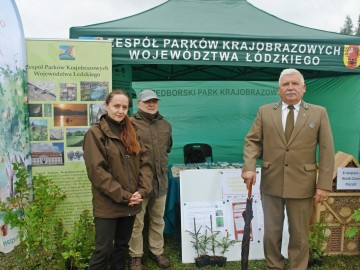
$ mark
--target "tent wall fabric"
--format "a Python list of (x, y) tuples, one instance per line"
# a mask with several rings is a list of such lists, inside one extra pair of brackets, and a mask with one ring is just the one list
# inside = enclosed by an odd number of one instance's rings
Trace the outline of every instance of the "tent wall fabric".
[(308, 85), (308, 90), (305, 96), (307, 102), (322, 105), (327, 108), (334, 133), (336, 149), (359, 157), (360, 141), (359, 113), (360, 109), (360, 38), (313, 29), (287, 22), (263, 11), (243, 0), (170, 0), (154, 8), (136, 15), (113, 21), (78, 27), (70, 27), (70, 38), (83, 39), (111, 39), (113, 43), (113, 67), (131, 65), (133, 86), (137, 93), (143, 88), (152, 88), (157, 91), (161, 101), (161, 112), (168, 117), (174, 128), (175, 146), (170, 160), (181, 162), (183, 144), (191, 142), (204, 142), (213, 145), (215, 160), (238, 161), (242, 156), (243, 139), (255, 117), (258, 106), (279, 100), (277, 93), (277, 81), (282, 68), (297, 68), (303, 73)]
[[(160, 99), (160, 111), (173, 125), (174, 146), (169, 159), (173, 163), (183, 163), (183, 146), (188, 143), (195, 142), (205, 142), (212, 146), (214, 160), (218, 162), (242, 162), (244, 138), (250, 128), (255, 117), (257, 110), (261, 105), (278, 101), (279, 97), (277, 93), (277, 82), (258, 82), (254, 81), (240, 82), (209, 81), (187, 82), (166, 82), (137, 82), (132, 85), (138, 94), (144, 88), (155, 89)], [(360, 85), (360, 76), (343, 76), (328, 78), (306, 80), (307, 88), (304, 98), (306, 102), (320, 105), (327, 108), (335, 142), (335, 150), (345, 152), (355, 156), (359, 155), (360, 129), (360, 90), (354, 91), (353, 85)]]

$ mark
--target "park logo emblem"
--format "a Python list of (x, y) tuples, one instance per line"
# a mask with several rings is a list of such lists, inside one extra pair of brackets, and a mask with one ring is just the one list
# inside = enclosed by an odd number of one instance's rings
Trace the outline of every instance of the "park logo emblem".
[(356, 45), (344, 45), (344, 50), (343, 61), (345, 66), (350, 69), (356, 69), (360, 64), (360, 46)]
[(62, 60), (74, 60), (76, 59), (75, 54), (75, 47), (70, 45), (60, 45), (59, 48), (59, 59)]

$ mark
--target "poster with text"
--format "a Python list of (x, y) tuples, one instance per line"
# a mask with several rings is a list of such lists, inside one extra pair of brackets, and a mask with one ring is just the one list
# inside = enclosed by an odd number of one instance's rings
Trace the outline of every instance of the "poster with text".
[(112, 72), (111, 43), (104, 41), (64, 40), (40, 40), (32, 39), (26, 40), (27, 56), (27, 61), (29, 112), (30, 152), (33, 175), (43, 174), (48, 177), (66, 193), (66, 198), (60, 207), (58, 213), (63, 220), (65, 229), (71, 231), (74, 223), (84, 209), (91, 209), (91, 185), (88, 179), (83, 158), (83, 151), (82, 146), (84, 134), (91, 125), (95, 123), (104, 112), (104, 101), (112, 88), (111, 79)]

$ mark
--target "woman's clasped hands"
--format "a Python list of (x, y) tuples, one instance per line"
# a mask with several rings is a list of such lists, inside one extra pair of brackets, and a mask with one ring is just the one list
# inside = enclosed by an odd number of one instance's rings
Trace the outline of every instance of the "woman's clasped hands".
[(137, 191), (133, 194), (132, 195), (129, 200), (129, 204), (127, 205), (131, 206), (141, 203), (143, 200), (142, 195)]

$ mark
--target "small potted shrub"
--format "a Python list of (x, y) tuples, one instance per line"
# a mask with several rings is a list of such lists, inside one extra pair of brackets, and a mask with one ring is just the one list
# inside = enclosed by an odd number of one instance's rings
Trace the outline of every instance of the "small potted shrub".
[(227, 259), (227, 258), (225, 255), (225, 254), (229, 249), (232, 246), (238, 242), (239, 241), (230, 239), (230, 235), (228, 231), (226, 232), (226, 236), (223, 237), (221, 241), (216, 241), (217, 243), (217, 247), (221, 248), (220, 249), (220, 256), (217, 256), (217, 265), (222, 267), (225, 266)]
[[(221, 231), (214, 231), (212, 223), (212, 217), (210, 214), (210, 227), (207, 226), (207, 228), (203, 234), (200, 232), (202, 225), (197, 229), (195, 218), (194, 219), (194, 232), (187, 231), (193, 237), (193, 241), (191, 241), (193, 248), (196, 250), (197, 256), (195, 259), (195, 263), (196, 267), (200, 268), (208, 265), (224, 267), (228, 258), (224, 255), (229, 249), (229, 248), (239, 241), (230, 239), (230, 235), (227, 231), (225, 236), (219, 242), (218, 237)], [(209, 249), (212, 253), (211, 257), (206, 253)], [(216, 249), (220, 250), (220, 255), (216, 255)], [(208, 236), (208, 230), (210, 233)]]
[(199, 268), (208, 265), (210, 260), (210, 256), (207, 253), (210, 238), (207, 233), (207, 230), (205, 230), (204, 234), (201, 234), (199, 240), (200, 240), (199, 245), (199, 252), (200, 256), (195, 260), (196, 266)]
[(209, 256), (206, 254), (208, 242), (209, 242), (209, 236), (208, 238), (206, 230), (203, 236), (201, 233), (201, 226), (197, 229), (195, 218), (194, 219), (194, 230), (193, 232), (189, 231), (187, 232), (192, 236), (193, 240), (194, 241), (191, 241), (192, 245), (196, 252), (197, 256), (194, 260), (195, 260), (195, 263), (196, 267), (200, 268), (208, 265), (209, 263)]
[(210, 215), (210, 227), (206, 227), (208, 228), (210, 232), (210, 237), (209, 235), (210, 240), (209, 240), (212, 253), (212, 256), (210, 256), (210, 265), (214, 266), (217, 265), (221, 265), (223, 260), (224, 259), (220, 258), (222, 256), (217, 256), (216, 253), (216, 249), (218, 245), (217, 236), (218, 236), (220, 232), (218, 231), (214, 231), (213, 226), (212, 219), (212, 215)]
[[(212, 223), (212, 215), (210, 215), (210, 227), (206, 227), (210, 230), (209, 242), (213, 256), (210, 256), (210, 265), (215, 266), (223, 267), (226, 264), (227, 258), (225, 254), (229, 249), (233, 245), (238, 242), (238, 241), (230, 239), (230, 235), (227, 231), (225, 236), (219, 242), (218, 237), (220, 233), (219, 231), (214, 231)], [(216, 249), (220, 249), (220, 255), (216, 255)]]
[(327, 226), (322, 218), (320, 221), (315, 223), (310, 226), (309, 239), (309, 261), (308, 265), (311, 266), (315, 265), (320, 266), (321, 266), (323, 262), (324, 250), (324, 246), (326, 239), (326, 232)]

